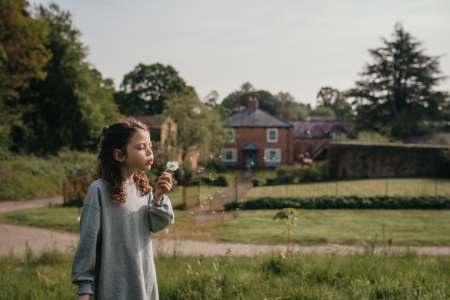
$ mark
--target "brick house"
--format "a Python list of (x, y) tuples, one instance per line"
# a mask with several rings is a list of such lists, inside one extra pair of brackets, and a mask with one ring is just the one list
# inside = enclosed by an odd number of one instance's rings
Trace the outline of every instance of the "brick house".
[(305, 120), (292, 121), (288, 122), (293, 125), (294, 162), (300, 161), (300, 157), (307, 153), (311, 159), (315, 159), (322, 155), (326, 154), (330, 142), (335, 141), (347, 140), (355, 137), (354, 127), (351, 121), (344, 120), (340, 120), (334, 117), (311, 116), (306, 118)]
[(293, 161), (293, 125), (277, 118), (259, 109), (259, 101), (257, 96), (250, 96), (244, 109), (233, 113), (229, 118), (225, 126), (225, 143), (221, 152), (221, 159), (226, 166), (238, 168), (254, 168), (275, 167), (281, 164), (291, 164)]

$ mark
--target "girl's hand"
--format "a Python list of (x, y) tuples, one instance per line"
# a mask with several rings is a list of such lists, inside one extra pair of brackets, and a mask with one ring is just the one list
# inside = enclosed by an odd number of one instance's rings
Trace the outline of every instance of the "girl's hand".
[(155, 191), (154, 196), (155, 194), (155, 200), (159, 202), (162, 198), (163, 194), (170, 192), (172, 188), (172, 177), (171, 173), (167, 172), (163, 172), (159, 178), (158, 179), (156, 184)]
[(91, 295), (89, 294), (81, 294), (83, 295), (78, 295), (77, 300), (89, 300), (91, 299)]

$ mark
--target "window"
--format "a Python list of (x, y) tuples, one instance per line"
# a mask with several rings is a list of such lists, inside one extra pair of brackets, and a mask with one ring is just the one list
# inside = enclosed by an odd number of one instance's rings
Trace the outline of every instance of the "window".
[(235, 143), (235, 129), (233, 128), (225, 128), (225, 143)]
[(237, 152), (235, 148), (228, 148), (222, 150), (222, 161), (227, 162), (236, 162), (237, 160)]
[(274, 128), (270, 128), (272, 129), (267, 129), (267, 142), (272, 142), (270, 143), (278, 142), (278, 129)]
[(281, 150), (277, 148), (275, 149), (265, 149), (264, 157), (266, 162), (281, 162)]

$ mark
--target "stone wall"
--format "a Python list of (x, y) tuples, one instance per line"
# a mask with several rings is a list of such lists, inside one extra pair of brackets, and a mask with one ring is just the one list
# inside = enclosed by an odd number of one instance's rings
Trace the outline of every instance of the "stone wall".
[(352, 178), (370, 178), (393, 177), (432, 176), (437, 176), (443, 163), (443, 150), (449, 150), (446, 146), (425, 145), (411, 144), (379, 144), (357, 143), (330, 143), (328, 150), (330, 169), (330, 173), (332, 177), (337, 179)]

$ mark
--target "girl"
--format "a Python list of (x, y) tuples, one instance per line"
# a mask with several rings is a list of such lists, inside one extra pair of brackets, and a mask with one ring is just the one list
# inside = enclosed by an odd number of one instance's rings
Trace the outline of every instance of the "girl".
[(132, 117), (111, 125), (103, 130), (98, 157), (98, 166), (97, 179), (90, 184), (84, 202), (80, 227), (80, 240), (74, 258), (72, 268), (72, 282), (78, 285), (78, 299), (127, 299), (140, 300), (159, 299), (158, 288), (152, 249), (152, 234), (161, 230), (174, 223), (174, 214), (170, 200), (166, 193), (172, 189), (172, 178), (170, 173), (165, 172), (159, 177), (153, 192), (144, 170), (150, 169), (154, 160), (148, 127)]

